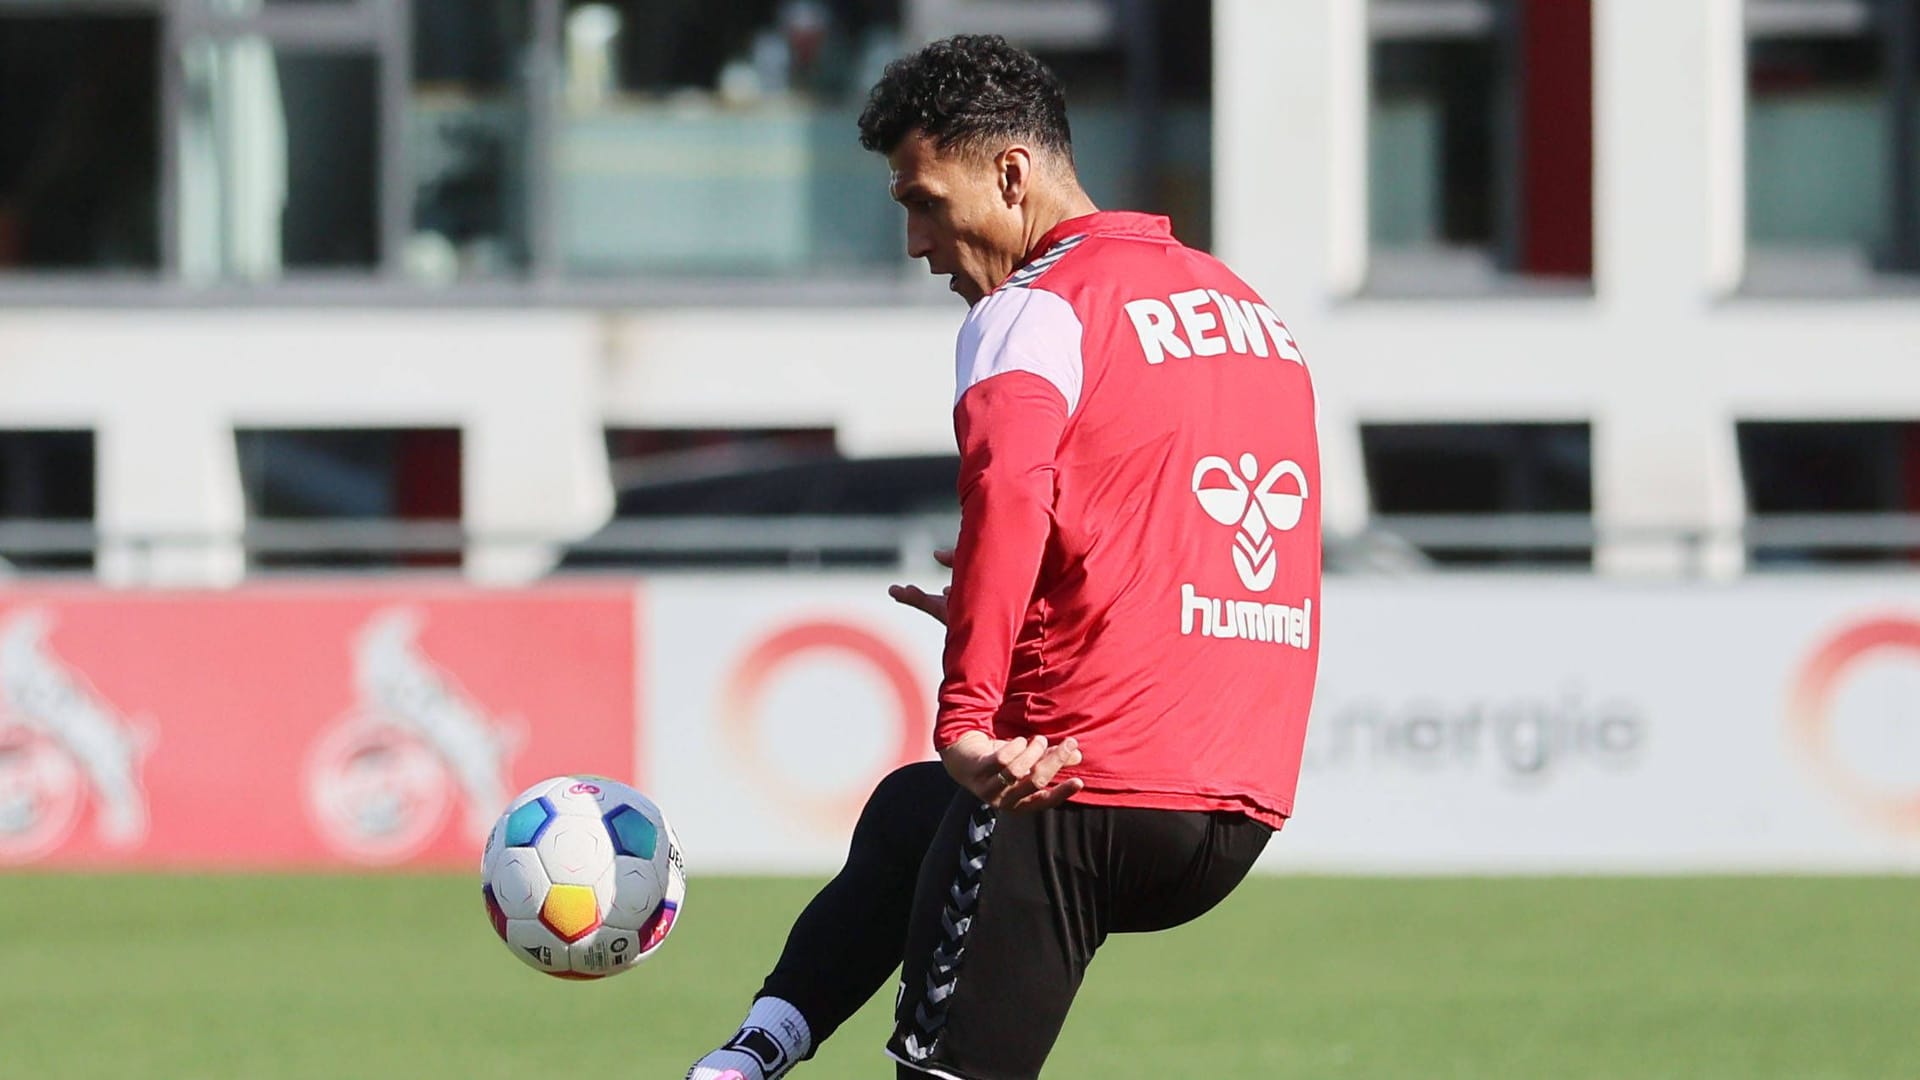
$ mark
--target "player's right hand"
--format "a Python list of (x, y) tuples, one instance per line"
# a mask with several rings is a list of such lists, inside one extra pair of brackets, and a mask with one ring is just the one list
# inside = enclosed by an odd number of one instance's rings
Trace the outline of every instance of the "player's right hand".
[[(951, 587), (943, 588), (938, 596), (927, 593), (916, 585), (895, 585), (889, 587), (889, 594), (896, 602), (921, 610), (943, 625), (947, 624), (948, 598)], [(934, 559), (942, 566), (952, 569), (955, 553), (953, 549), (939, 549), (934, 552)]]
[(997, 809), (1025, 812), (1047, 809), (1067, 801), (1085, 785), (1074, 777), (1055, 782), (1061, 770), (1080, 764), (1082, 757), (1076, 738), (1070, 737), (1051, 747), (1044, 735), (998, 740), (978, 731), (967, 733), (940, 753), (950, 776), (985, 803)]

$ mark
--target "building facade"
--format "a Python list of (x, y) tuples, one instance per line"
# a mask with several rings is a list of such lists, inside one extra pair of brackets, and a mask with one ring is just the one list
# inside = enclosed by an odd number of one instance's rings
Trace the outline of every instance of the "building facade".
[[(1733, 575), (1762, 559), (1749, 527), (1768, 514), (1874, 514), (1897, 539), (1920, 504), (1920, 197), (1913, 123), (1920, 3), (1810, 0), (1216, 0), (1208, 5), (937, 0), (892, 4), (752, 3), (713, 25), (681, 3), (105, 3), (0, 1), (0, 49), (48, 66), (64, 34), (128, 31), (125, 57), (72, 53), (133, 70), (122, 106), (62, 90), (0, 119), (25, 133), (0, 175), (0, 459), (10, 458), (1, 545), (23, 566), (75, 536), (110, 583), (223, 584), (261, 567), (247, 536), (275, 516), (261, 477), (293, 460), (316, 513), (446, 524), (478, 581), (523, 581), (549, 571), (557, 546), (601, 527), (615, 508), (609, 432), (826, 432), (845, 456), (950, 453), (951, 341), (962, 311), (904, 258), (882, 164), (853, 145), (859, 88), (910, 42), (959, 29), (1001, 30), (1040, 49), (1068, 79), (1083, 169), (1102, 203), (1165, 210), (1264, 293), (1304, 347), (1322, 393), (1326, 522), (1340, 536), (1399, 535), (1444, 558), (1570, 562), (1615, 575)], [(399, 433), (380, 454), (378, 496), (321, 493), (342, 460), (326, 433)], [(87, 139), (151, 147), (123, 161), (69, 148)], [(87, 194), (95, 176), (134, 178), (132, 195)], [(46, 221), (102, 223), (72, 241)], [(436, 22), (486, 9), (483, 27)]]

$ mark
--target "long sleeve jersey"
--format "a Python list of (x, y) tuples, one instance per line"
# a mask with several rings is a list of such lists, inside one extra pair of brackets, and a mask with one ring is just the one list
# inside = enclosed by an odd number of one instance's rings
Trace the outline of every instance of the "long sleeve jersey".
[(1243, 813), (1277, 827), (1291, 813), (1317, 664), (1321, 553), (1315, 397), (1301, 351), (1269, 306), (1218, 260), (1177, 243), (1163, 217), (1098, 212), (1063, 222), (1042, 239), (1019, 269), (972, 308), (958, 337), (956, 414), (962, 511), (935, 741), (942, 750), (967, 732), (1080, 740), (1083, 803)]

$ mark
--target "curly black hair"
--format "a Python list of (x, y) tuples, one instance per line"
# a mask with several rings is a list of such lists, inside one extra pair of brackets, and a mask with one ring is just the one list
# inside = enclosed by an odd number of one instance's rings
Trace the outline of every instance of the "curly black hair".
[(888, 155), (913, 132), (925, 133), (940, 148), (976, 149), (999, 139), (1026, 139), (1071, 158), (1071, 137), (1064, 92), (1058, 78), (1036, 58), (997, 35), (958, 35), (929, 44), (916, 53), (888, 63), (858, 120), (862, 147)]

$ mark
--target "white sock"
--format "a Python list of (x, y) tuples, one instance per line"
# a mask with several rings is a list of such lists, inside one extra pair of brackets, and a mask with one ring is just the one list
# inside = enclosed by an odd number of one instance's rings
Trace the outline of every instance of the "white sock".
[(785, 1075), (812, 1051), (811, 1035), (805, 1019), (793, 1005), (779, 998), (763, 997), (755, 1001), (740, 1029), (726, 1045), (704, 1056), (688, 1073), (687, 1080), (774, 1080)]

